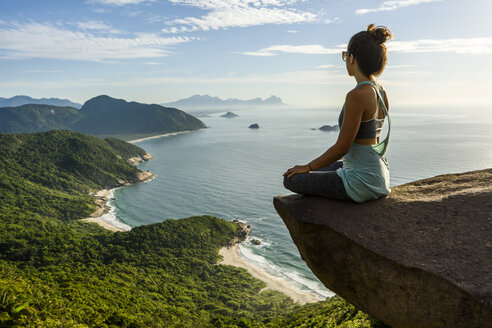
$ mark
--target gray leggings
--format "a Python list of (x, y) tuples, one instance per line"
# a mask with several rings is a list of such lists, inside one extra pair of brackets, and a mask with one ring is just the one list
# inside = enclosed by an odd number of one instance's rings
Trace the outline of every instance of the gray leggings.
[(307, 173), (297, 174), (290, 178), (284, 177), (284, 187), (293, 192), (302, 194), (322, 196), (325, 197), (338, 200), (346, 200), (351, 201), (351, 199), (347, 196), (343, 182), (336, 172), (337, 169), (343, 166), (343, 161), (338, 161), (332, 164)]

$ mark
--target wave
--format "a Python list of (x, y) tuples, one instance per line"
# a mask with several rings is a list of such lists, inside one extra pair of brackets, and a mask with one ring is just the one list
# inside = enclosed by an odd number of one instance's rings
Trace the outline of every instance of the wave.
[(335, 295), (334, 293), (324, 287), (320, 282), (314, 281), (303, 276), (293, 269), (292, 270), (285, 267), (281, 267), (273, 263), (263, 256), (254, 253), (243, 244), (239, 244), (240, 255), (242, 256), (244, 260), (260, 268), (276, 277), (284, 280), (301, 290), (312, 292), (318, 295), (324, 299)]
[(122, 187), (110, 189), (109, 194), (109, 200), (106, 205), (110, 208), (109, 212), (99, 217), (102, 220), (115, 227), (120, 228), (127, 231), (131, 230), (132, 227), (127, 224), (123, 222), (116, 216), (115, 211), (116, 207), (112, 204), (114, 197), (114, 191), (120, 188)]

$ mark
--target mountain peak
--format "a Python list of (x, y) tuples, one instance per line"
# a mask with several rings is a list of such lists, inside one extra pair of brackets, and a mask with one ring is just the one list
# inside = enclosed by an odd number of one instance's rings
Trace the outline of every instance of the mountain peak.
[(63, 107), (71, 107), (79, 109), (83, 106), (82, 105), (71, 101), (67, 99), (62, 99), (50, 97), (51, 98), (42, 98), (38, 99), (25, 95), (17, 95), (10, 98), (4, 98), (0, 97), (0, 107), (16, 107), (28, 104), (32, 104), (47, 105)]
[(162, 105), (184, 109), (202, 110), (229, 109), (249, 108), (258, 107), (285, 106), (285, 105), (279, 97), (272, 95), (264, 100), (259, 97), (247, 100), (243, 100), (235, 98), (229, 98), (224, 100), (218, 97), (214, 97), (209, 95), (194, 95), (188, 98), (184, 98), (174, 102), (164, 104)]

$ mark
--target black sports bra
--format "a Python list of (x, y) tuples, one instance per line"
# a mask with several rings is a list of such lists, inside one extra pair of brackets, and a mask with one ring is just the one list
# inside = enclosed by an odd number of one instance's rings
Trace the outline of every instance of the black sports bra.
[[(377, 116), (379, 111), (377, 109), (374, 116), (370, 119), (365, 121), (361, 121), (359, 129), (356, 136), (356, 139), (368, 139), (379, 138), (382, 130), (385, 118), (378, 119)], [(340, 129), (343, 122), (344, 112), (344, 105), (339, 116), (338, 123)], [(384, 92), (384, 88), (381, 88), (380, 92)], [(378, 106), (379, 104), (379, 98), (378, 100)]]

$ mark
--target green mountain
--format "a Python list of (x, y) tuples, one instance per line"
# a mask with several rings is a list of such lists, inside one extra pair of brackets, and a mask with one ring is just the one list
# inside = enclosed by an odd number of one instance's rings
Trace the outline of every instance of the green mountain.
[(62, 107), (32, 104), (15, 107), (0, 108), (0, 133), (30, 133), (41, 132), (56, 129), (66, 129), (103, 137), (115, 137), (125, 140), (141, 138), (161, 134), (205, 128), (205, 124), (195, 117), (175, 108), (169, 108), (158, 105), (149, 105), (117, 99), (106, 96), (98, 96), (87, 101), (80, 110), (69, 107)]
[(46, 131), (54, 129), (66, 129), (76, 121), (82, 118), (81, 112), (71, 107), (60, 107), (49, 105), (29, 104), (18, 107), (6, 107), (0, 108), (0, 132), (7, 133), (32, 133)]
[(36, 134), (0, 134), (0, 327), (377, 327), (377, 323), (341, 299), (335, 298), (301, 307), (282, 294), (268, 290), (258, 293), (266, 284), (249, 275), (246, 270), (217, 264), (219, 249), (240, 233), (237, 224), (209, 216), (193, 217), (134, 228), (128, 232), (111, 233), (94, 224), (84, 223), (77, 219), (85, 217), (95, 209), (94, 200), (87, 192), (120, 185), (122, 181), (135, 182), (140, 171), (128, 163), (127, 158), (146, 154), (143, 149), (115, 139), (105, 140), (70, 131), (50, 131)]
[(206, 127), (205, 124), (198, 119), (186, 113), (175, 108), (164, 107), (156, 104), (151, 105), (134, 102), (130, 102), (120, 99), (116, 99), (103, 95), (88, 100), (82, 107), (80, 111), (84, 117), (70, 127), (74, 130), (93, 135), (111, 135), (125, 140), (155, 135), (190, 130), (196, 130)]

